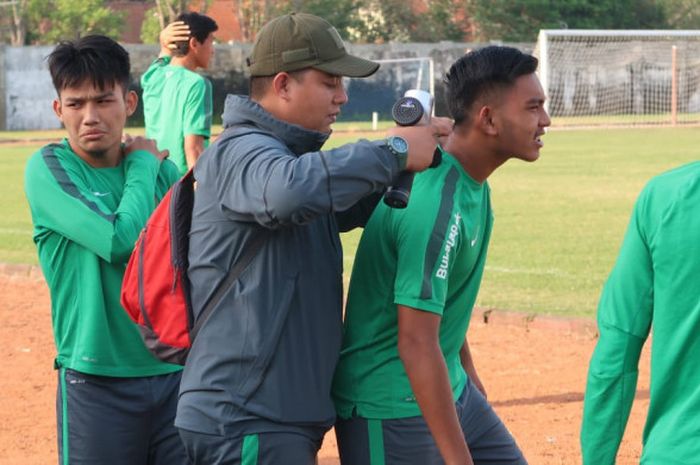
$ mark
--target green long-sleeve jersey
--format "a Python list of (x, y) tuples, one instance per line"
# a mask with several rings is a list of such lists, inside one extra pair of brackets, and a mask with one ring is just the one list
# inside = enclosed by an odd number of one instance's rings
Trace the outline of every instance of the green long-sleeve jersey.
[(700, 462), (700, 337), (700, 162), (695, 162), (660, 175), (650, 181), (638, 198), (617, 261), (603, 290), (598, 309), (599, 340), (591, 359), (586, 389), (581, 439), (584, 465), (605, 465), (614, 463), (635, 394), (640, 352), (649, 332), (653, 327), (650, 402), (643, 438), (642, 464), (651, 465), (691, 464)]
[(38, 249), (39, 259), (51, 295), (52, 321), (57, 352), (56, 365), (95, 375), (126, 377), (157, 375), (176, 371), (181, 367), (160, 362), (147, 351), (134, 324), (120, 305), (120, 291), (125, 267), (139, 233), (156, 204), (179, 175), (177, 169), (170, 161), (159, 162), (152, 154), (138, 151), (130, 154), (116, 167), (96, 168), (89, 165), (72, 151), (67, 141), (43, 147), (29, 159), (25, 172), (25, 188), (34, 226), (33, 237)]

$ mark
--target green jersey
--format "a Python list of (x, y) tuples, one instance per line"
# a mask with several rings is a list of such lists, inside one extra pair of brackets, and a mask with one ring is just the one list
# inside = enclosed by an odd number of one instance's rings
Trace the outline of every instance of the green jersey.
[(650, 398), (647, 418), (643, 436), (644, 445), (640, 463), (648, 465), (669, 465), (698, 463), (700, 455), (700, 421), (697, 416), (700, 411), (700, 338), (698, 332), (700, 325), (700, 162), (695, 162), (665, 173), (651, 180), (643, 190), (636, 203), (615, 265), (604, 287), (599, 304), (597, 317), (600, 337), (591, 359), (585, 396), (581, 441), (584, 464), (606, 465), (614, 463), (636, 391), (639, 357), (643, 345), (653, 327)]
[(25, 173), (25, 188), (34, 226), (33, 238), (38, 248), (39, 260), (51, 294), (52, 322), (57, 352), (56, 365), (95, 375), (126, 377), (149, 376), (178, 371), (181, 367), (160, 362), (149, 353), (141, 339), (136, 326), (129, 318), (120, 303), (120, 289), (126, 265), (138, 235), (157, 202), (178, 177), (177, 169), (169, 161), (159, 162), (152, 154), (137, 151), (126, 156), (118, 167), (93, 168), (72, 151), (67, 141), (43, 147), (28, 160)]
[(156, 59), (140, 80), (143, 90), (143, 103), (146, 132), (146, 136), (156, 140), (160, 150), (169, 149), (169, 157), (177, 166), (182, 175), (188, 170), (184, 149), (184, 138), (189, 135), (204, 136), (206, 148), (210, 137), (212, 114), (212, 89), (209, 80), (200, 75), (181, 66), (170, 65), (170, 57)]
[(421, 414), (398, 352), (398, 323), (397, 304), (441, 315), (439, 337), (455, 400), (461, 394), (467, 379), (460, 360), (460, 353), (480, 284), (493, 221), (488, 183), (476, 183), (450, 154), (443, 153), (443, 161), (439, 167), (415, 175), (409, 206), (405, 209), (392, 209), (380, 202), (365, 228), (358, 248), (350, 284), (345, 321), (343, 346), (333, 385), (333, 394), (338, 414), (346, 419), (354, 413), (365, 418), (386, 419), (416, 416)]

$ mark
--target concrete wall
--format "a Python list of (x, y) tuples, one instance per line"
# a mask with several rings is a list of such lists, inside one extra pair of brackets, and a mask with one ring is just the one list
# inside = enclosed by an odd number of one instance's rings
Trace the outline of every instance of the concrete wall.
[[(61, 127), (50, 106), (55, 94), (47, 68), (45, 59), (53, 47), (0, 47), (0, 130), (52, 129)], [(401, 65), (383, 65), (378, 75), (366, 80), (348, 80), (347, 84), (350, 101), (344, 108), (340, 118), (349, 119), (368, 119), (372, 111), (378, 111), (383, 118), (388, 118), (392, 103), (406, 90), (415, 86), (420, 73), (417, 63)], [(442, 42), (433, 44), (395, 43), (380, 45), (349, 45), (351, 53), (373, 60), (404, 58), (431, 57), (435, 65), (436, 113), (445, 114), (443, 106), (441, 80), (451, 63), (464, 54), (466, 50), (477, 47), (481, 44)], [(214, 121), (219, 122), (225, 95), (229, 93), (247, 93), (247, 77), (245, 73), (245, 58), (250, 52), (250, 44), (221, 44), (216, 46), (216, 53), (211, 66), (206, 75), (212, 80), (214, 97)], [(140, 77), (158, 53), (158, 47), (153, 45), (125, 45), (131, 56), (134, 87), (140, 92), (138, 84)], [(143, 118), (140, 107), (128, 124), (142, 126)], [(534, 44), (513, 44), (526, 52), (531, 53)], [(424, 78), (422, 86), (427, 89), (427, 82)]]
[(4, 99), (4, 117), (0, 124), (4, 121), (0, 129), (14, 130), (52, 129), (61, 127), (52, 110), (52, 104), (55, 94), (48, 71), (45, 59), (54, 47), (4, 47), (0, 52), (0, 62), (4, 63), (2, 71), (3, 76), (0, 80), (0, 99)]
[(5, 53), (4, 53), (6, 46), (0, 44), (0, 130), (6, 129), (6, 107), (5, 102), (6, 98), (5, 87)]

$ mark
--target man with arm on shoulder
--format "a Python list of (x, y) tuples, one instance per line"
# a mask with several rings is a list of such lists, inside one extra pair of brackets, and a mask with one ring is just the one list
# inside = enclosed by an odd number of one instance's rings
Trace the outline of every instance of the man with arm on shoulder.
[(395, 210), (379, 204), (365, 227), (356, 255), (346, 309), (343, 347), (332, 387), (339, 419), (335, 427), (342, 465), (461, 465), (494, 463), (516, 465), (526, 463), (512, 436), (487, 402), (465, 336), (481, 282), (493, 222), (488, 177), (510, 158), (536, 161), (542, 146), (541, 138), (551, 121), (544, 108), (545, 95), (536, 75), (537, 59), (513, 48), (492, 46), (466, 54), (452, 65), (445, 80), (447, 104), (455, 125), (442, 149), (444, 159), (439, 167), (416, 174), (409, 204), (405, 210)]
[[(437, 137), (447, 135), (452, 125), (445, 119), (435, 119), (433, 126), (391, 129), (389, 135), (403, 138), (409, 150), (390, 148), (387, 141), (361, 141), (330, 150), (321, 150), (347, 97), (342, 76), (363, 77), (373, 74), (380, 65), (348, 54), (338, 33), (328, 22), (316, 16), (301, 13), (281, 16), (267, 23), (258, 34), (249, 60), (251, 97), (228, 96), (224, 113), (225, 132), (205, 151), (194, 169), (198, 184), (190, 234), (189, 276), (196, 318), (215, 293), (222, 297), (195, 339), (184, 371), (176, 423), (194, 464), (314, 465), (325, 432), (334, 424), (335, 412), (330, 395), (331, 380), (341, 344), (342, 254), (339, 232), (363, 225), (384, 191), (404, 168), (418, 172), (431, 164)], [(224, 288), (220, 286), (261, 235), (262, 246), (242, 273)]]
[(176, 21), (167, 26), (160, 34), (161, 51), (159, 56), (142, 77), (144, 114), (147, 137), (155, 139), (160, 149), (167, 149), (170, 153), (170, 159), (175, 163), (182, 174), (192, 167), (201, 153), (208, 144), (211, 134), (212, 106), (212, 93), (211, 84), (208, 79), (195, 72), (198, 69), (207, 69), (214, 52), (213, 34), (218, 28), (216, 22), (207, 16), (192, 12), (179, 15)]
[(136, 328), (120, 304), (120, 291), (124, 271), (137, 237), (158, 201), (179, 176), (175, 165), (165, 159), (167, 152), (158, 150), (154, 141), (140, 137), (121, 139), (126, 119), (136, 109), (137, 95), (129, 89), (129, 55), (119, 44), (104, 36), (86, 36), (74, 42), (63, 42), (54, 49), (48, 59), (50, 72), (58, 95), (52, 107), (67, 131), (67, 137), (61, 143), (44, 146), (29, 159), (25, 173), (25, 188), (34, 226), (33, 239), (36, 244), (43, 273), (50, 290), (53, 328), (57, 351), (55, 366), (58, 371), (57, 411), (59, 464), (185, 464), (186, 457), (173, 423), (175, 414), (181, 367), (157, 361), (146, 348)]

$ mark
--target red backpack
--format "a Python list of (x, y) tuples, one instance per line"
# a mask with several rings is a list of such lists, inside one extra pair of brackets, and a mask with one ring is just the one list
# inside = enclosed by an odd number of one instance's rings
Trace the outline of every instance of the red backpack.
[(230, 286), (251, 261), (264, 242), (265, 234), (256, 234), (247, 251), (233, 267), (195, 320), (190, 298), (189, 283), (187, 278), (189, 238), (194, 200), (194, 176), (191, 168), (187, 174), (175, 183), (166, 194), (151, 215), (140, 234), (125, 271), (121, 292), (121, 303), (130, 317), (137, 325), (142, 338), (147, 348), (157, 358), (165, 362), (184, 365), (187, 355), (196, 335)]

